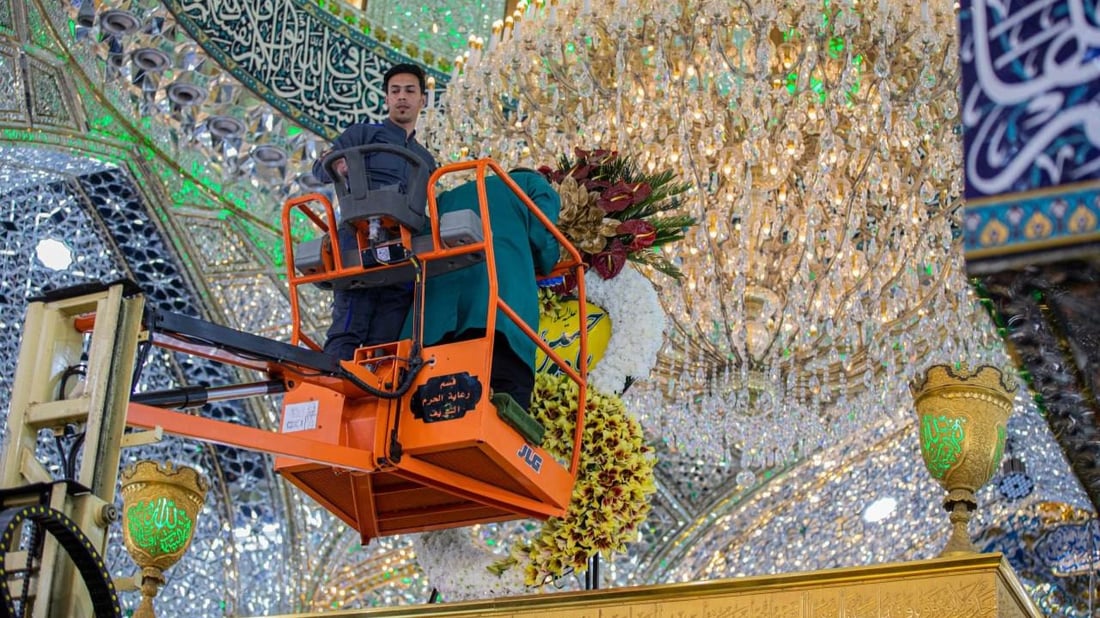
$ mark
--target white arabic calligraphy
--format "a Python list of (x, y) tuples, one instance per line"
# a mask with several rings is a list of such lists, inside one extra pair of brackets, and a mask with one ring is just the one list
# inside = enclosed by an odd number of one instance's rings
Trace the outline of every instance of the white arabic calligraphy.
[[(1100, 27), (1092, 22), (1081, 0), (1045, 0), (1015, 3), (995, 0), (974, 0), (970, 13), (972, 29), (963, 31), (962, 62), (972, 64), (977, 81), (965, 95), (962, 122), (972, 135), (966, 158), (967, 182), (986, 196), (1012, 191), (1028, 171), (1039, 170), (1053, 185), (1089, 178), (1100, 166), (1100, 102), (1093, 91), (1100, 76), (1100, 63), (1092, 56), (1100, 45)], [(1021, 79), (1004, 80), (1006, 70)]]

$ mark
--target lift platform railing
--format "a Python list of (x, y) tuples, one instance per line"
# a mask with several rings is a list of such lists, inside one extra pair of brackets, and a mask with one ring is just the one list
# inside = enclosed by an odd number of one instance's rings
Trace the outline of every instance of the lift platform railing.
[[(345, 272), (334, 210), (330, 202), (323, 194), (311, 193), (289, 199), (283, 206), (281, 217), (283, 236), (285, 261), (288, 266), (288, 281), (291, 300), (291, 314), (292, 326), (291, 345), (303, 343), (314, 350), (321, 350), (321, 346), (301, 332), (301, 318), (298, 299), (298, 285), (328, 280), (341, 276)], [(333, 272), (324, 272), (314, 275), (298, 275), (294, 267), (295, 248), (291, 232), (292, 228), (291, 216), (295, 211), (300, 212), (319, 229), (321, 233), (331, 239), (334, 264)], [(325, 212), (323, 219), (313, 209), (306, 207), (313, 203), (319, 203)]]
[(571, 271), (577, 282), (579, 335), (580, 359), (587, 359), (587, 307), (584, 280), (584, 262), (579, 252), (573, 245), (496, 162), (490, 159), (480, 159), (443, 166), (432, 175), (428, 187), (429, 218), (432, 224), (433, 246), (438, 249), (443, 245), (440, 236), (438, 207), (435, 199), (437, 181), (446, 174), (475, 170), (480, 215), (484, 231), (484, 243), (443, 250), (439, 256), (425, 256), (425, 261), (481, 250), (485, 252), (490, 285), (489, 308), (486, 330), (490, 339), (495, 335), (496, 309), (501, 311), (535, 343), (560, 370), (578, 385), (579, 390), (573, 450), (569, 470), (571, 475), (576, 478), (583, 432), (587, 397), (587, 363), (582, 361), (576, 371), (567, 363), (521, 318), (499, 296), (495, 258), (492, 243), (492, 236), (486, 187), (486, 172), (490, 170), (496, 174), (568, 253), (568, 259), (560, 260), (552, 275)]
[[(488, 172), (495, 174), (555, 238), (567, 254), (555, 267), (550, 277), (571, 274), (576, 279), (580, 325), (588, 323), (584, 279), (585, 264), (579, 252), (573, 245), (496, 162), (488, 158), (440, 166), (428, 181), (427, 202), (432, 242), (431, 251), (416, 253), (416, 260), (427, 267), (431, 262), (448, 260), (472, 254), (484, 254), (490, 285), (486, 334), (491, 346), (494, 342), (497, 308), (547, 355), (548, 359), (579, 386), (577, 418), (570, 472), (575, 478), (580, 456), (580, 439), (583, 434), (587, 392), (587, 366), (583, 364), (575, 370), (504, 302), (499, 295), (485, 182)], [(288, 200), (283, 207), (282, 218), (292, 321), (292, 344), (304, 343), (315, 350), (321, 348), (302, 332), (299, 286), (333, 281), (373, 270), (400, 268), (400, 264), (365, 266), (344, 264), (334, 209), (326, 196), (315, 193)], [(454, 247), (444, 246), (440, 231), (440, 218), (436, 201), (437, 186), (444, 176), (474, 171), (478, 191), (480, 220), (482, 225), (482, 240)], [(311, 274), (297, 273), (295, 267), (295, 247), (291, 233), (291, 214), (296, 211), (302, 213), (327, 240), (331, 249), (331, 269)], [(587, 359), (587, 329), (581, 327), (579, 331), (580, 359)], [(314, 204), (320, 205), (322, 214), (310, 207)], [(425, 295), (419, 294), (422, 303)]]

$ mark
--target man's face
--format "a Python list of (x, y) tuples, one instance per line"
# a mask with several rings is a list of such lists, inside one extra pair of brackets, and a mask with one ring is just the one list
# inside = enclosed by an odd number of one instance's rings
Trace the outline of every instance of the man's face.
[(421, 91), (418, 78), (411, 74), (398, 74), (392, 76), (388, 84), (385, 100), (390, 120), (407, 130), (415, 127), (419, 113), (426, 104), (426, 95)]

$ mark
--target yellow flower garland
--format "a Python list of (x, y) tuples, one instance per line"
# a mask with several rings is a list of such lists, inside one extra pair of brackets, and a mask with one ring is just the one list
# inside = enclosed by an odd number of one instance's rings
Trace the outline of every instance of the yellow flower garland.
[[(649, 513), (649, 497), (655, 490), (653, 475), (655, 460), (653, 449), (645, 444), (640, 423), (630, 415), (619, 397), (588, 390), (585, 426), (578, 476), (570, 505), (565, 517), (548, 519), (532, 541), (512, 551), (515, 557), (497, 563), (491, 569), (498, 573), (526, 558), (525, 579), (528, 585), (540, 585), (565, 573), (568, 568), (580, 573), (586, 569), (588, 559), (597, 553), (623, 551)], [(547, 428), (543, 447), (560, 460), (567, 461), (571, 458), (578, 388), (568, 377), (541, 373), (536, 376), (530, 413)]]

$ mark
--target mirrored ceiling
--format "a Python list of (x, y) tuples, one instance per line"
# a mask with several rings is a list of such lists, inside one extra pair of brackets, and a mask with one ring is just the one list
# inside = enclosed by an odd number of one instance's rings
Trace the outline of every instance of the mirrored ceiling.
[[(6, 410), (25, 300), (46, 289), (87, 281), (127, 277), (137, 281), (155, 305), (277, 339), (287, 339), (289, 317), (279, 216), (284, 198), (318, 188), (306, 168), (338, 126), (381, 115), (378, 81), (388, 64), (412, 58), (429, 66), (441, 93), (470, 35), (487, 36), (492, 23), (512, 7), (493, 2), (463, 4), (459, 10), (437, 1), (413, 5), (369, 3), (365, 11), (339, 2), (263, 1), (105, 0), (87, 24), (87, 4), (54, 0), (0, 0), (0, 196), (0, 342), (0, 409)], [(737, 483), (738, 464), (732, 458), (713, 460), (674, 450), (654, 435), (659, 452), (658, 485), (650, 518), (627, 553), (615, 556), (604, 570), (604, 585), (653, 583), (814, 569), (931, 557), (943, 543), (948, 527), (938, 505), (942, 495), (922, 467), (910, 417), (891, 413), (848, 443), (832, 446), (803, 461), (778, 464), (750, 484)], [(427, 602), (431, 589), (408, 538), (377, 540), (365, 547), (342, 525), (273, 475), (268, 457), (233, 449), (172, 440), (126, 453), (129, 459), (156, 455), (197, 466), (215, 480), (196, 545), (157, 601), (165, 615), (247, 615)], [(984, 547), (1006, 552), (1037, 601), (1055, 615), (1086, 616), (1091, 598), (1088, 570), (1061, 567), (1075, 556), (1037, 550), (1052, 531), (1087, 542), (1093, 510), (1032, 403), (1021, 400), (1010, 428), (1011, 452), (1032, 484), (1027, 493), (1002, 490), (999, 475), (983, 492), (979, 530)], [(164, 354), (149, 365), (141, 389), (235, 380), (234, 370)], [(278, 401), (212, 406), (203, 413), (259, 426), (274, 426)], [(504, 551), (526, 528), (500, 525), (469, 532), (488, 551)], [(318, 333), (325, 327), (327, 299), (318, 292), (306, 304), (306, 328)], [(119, 549), (109, 556), (112, 573), (130, 575), (134, 568)], [(564, 578), (557, 587), (577, 590), (580, 578)], [(123, 599), (131, 609), (139, 599), (131, 593)], [(44, 443), (42, 458), (55, 457)]]

